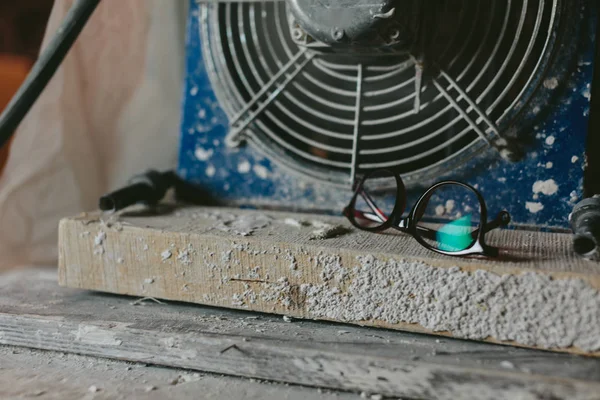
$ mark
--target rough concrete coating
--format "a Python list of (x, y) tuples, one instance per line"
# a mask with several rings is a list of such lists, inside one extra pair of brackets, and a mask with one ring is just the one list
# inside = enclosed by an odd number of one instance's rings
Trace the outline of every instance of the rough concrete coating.
[(392, 324), (401, 322), (418, 324), (435, 332), (448, 331), (456, 337), (478, 340), (490, 338), (544, 348), (566, 348), (574, 346), (586, 351), (600, 351), (600, 293), (580, 280), (553, 280), (547, 276), (531, 273), (515, 276), (500, 276), (484, 271), (472, 273), (463, 272), (458, 268), (435, 268), (419, 262), (395, 261), (383, 261), (371, 256), (356, 257), (356, 265), (350, 266), (351, 274), (341, 263), (339, 257), (322, 256), (316, 261), (322, 269), (323, 285), (304, 284), (301, 289), (306, 298), (306, 311), (310, 316), (345, 321), (379, 320)]
[[(493, 232), (490, 240), (515, 258), (494, 260), (443, 259), (401, 235), (374, 235), (355, 230), (334, 239), (310, 240), (316, 225), (349, 225), (340, 218), (323, 217), (324, 222), (316, 222), (304, 214), (250, 212), (191, 208), (177, 211), (174, 217), (123, 217), (122, 229), (110, 228), (108, 224), (76, 220), (63, 224), (63, 235), (86, 249), (101, 249), (101, 255), (91, 255), (88, 250), (63, 258), (64, 277), (75, 287), (158, 298), (189, 301), (214, 306), (246, 309), (298, 318), (325, 319), (412, 331), (441, 332), (450, 336), (479, 340), (486, 339), (580, 353), (589, 353), (600, 350), (599, 297), (600, 283), (597, 266), (572, 257), (569, 235)], [(129, 281), (121, 279), (126, 270)], [(524, 274), (524, 270), (539, 274)]]

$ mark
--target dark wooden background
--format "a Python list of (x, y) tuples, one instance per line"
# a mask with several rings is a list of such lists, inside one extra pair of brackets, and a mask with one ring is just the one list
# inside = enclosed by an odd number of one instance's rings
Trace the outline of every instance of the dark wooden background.
[[(0, 112), (6, 106), (22, 82), (31, 66), (37, 57), (40, 49), (47, 23), (53, 4), (53, 0), (0, 0)], [(9, 144), (0, 149), (0, 175), (8, 157)]]
[(24, 56), (34, 59), (37, 57), (43, 36), (54, 0), (0, 0), (0, 53), (6, 53)]

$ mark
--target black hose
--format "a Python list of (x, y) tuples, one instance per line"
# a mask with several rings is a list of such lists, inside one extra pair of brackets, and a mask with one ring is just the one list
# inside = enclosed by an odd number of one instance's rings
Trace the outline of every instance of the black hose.
[(145, 173), (138, 175), (129, 180), (129, 185), (102, 196), (99, 201), (99, 206), (100, 210), (113, 212), (122, 210), (134, 204), (142, 204), (151, 207), (157, 206), (165, 196), (168, 191), (173, 188), (175, 191), (176, 200), (183, 203), (210, 206), (216, 206), (220, 204), (212, 195), (201, 187), (185, 181), (179, 177), (175, 171), (158, 172), (154, 170), (150, 170)]
[(174, 171), (161, 172), (150, 170), (143, 174), (136, 176), (129, 180), (129, 185), (116, 191), (107, 194), (100, 198), (99, 203), (99, 208), (103, 211), (118, 211), (135, 204), (141, 203), (151, 207), (157, 205), (164, 197), (169, 189), (176, 185), (178, 178)]
[(77, 0), (68, 13), (63, 23), (49, 45), (41, 55), (33, 67), (27, 78), (0, 117), (0, 149), (7, 143), (55, 73), (101, 0)]

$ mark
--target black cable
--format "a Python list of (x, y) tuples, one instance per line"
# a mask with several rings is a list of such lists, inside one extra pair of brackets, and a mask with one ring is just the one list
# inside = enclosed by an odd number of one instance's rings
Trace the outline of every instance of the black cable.
[(101, 0), (77, 0), (71, 8), (61, 26), (49, 45), (41, 55), (33, 67), (27, 78), (0, 117), (0, 149), (7, 143), (55, 73)]

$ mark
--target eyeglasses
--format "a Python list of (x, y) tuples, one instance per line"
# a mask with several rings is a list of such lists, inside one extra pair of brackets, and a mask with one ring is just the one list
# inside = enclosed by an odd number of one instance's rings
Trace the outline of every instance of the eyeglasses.
[(483, 197), (480, 192), (468, 184), (456, 181), (443, 181), (433, 186), (422, 195), (406, 218), (402, 218), (406, 205), (406, 189), (400, 176), (392, 171), (383, 169), (374, 171), (362, 178), (357, 187), (350, 203), (344, 210), (344, 214), (354, 226), (362, 230), (372, 232), (382, 232), (390, 228), (412, 235), (420, 244), (432, 251), (451, 256), (463, 256), (478, 255), (496, 258), (499, 254), (499, 249), (487, 245), (485, 241), (485, 232), (510, 224), (511, 216), (507, 211), (501, 211), (493, 221), (487, 222), (487, 208)]

